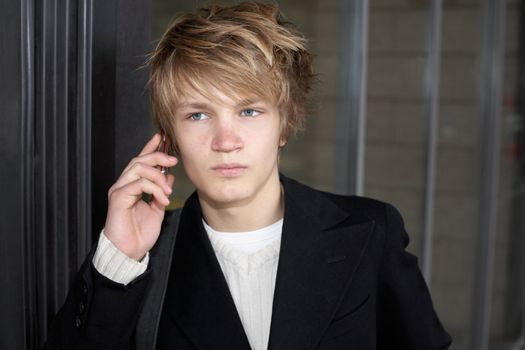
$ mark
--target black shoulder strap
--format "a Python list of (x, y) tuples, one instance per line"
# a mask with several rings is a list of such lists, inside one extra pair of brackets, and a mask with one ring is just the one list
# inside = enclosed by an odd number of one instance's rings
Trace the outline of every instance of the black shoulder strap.
[(150, 259), (149, 264), (153, 274), (150, 288), (137, 323), (135, 338), (135, 345), (137, 350), (153, 350), (156, 344), (157, 332), (161, 316), (162, 308), (167, 286), (174, 248), (179, 225), (181, 209), (170, 212), (166, 212), (166, 218), (157, 242), (150, 252)]

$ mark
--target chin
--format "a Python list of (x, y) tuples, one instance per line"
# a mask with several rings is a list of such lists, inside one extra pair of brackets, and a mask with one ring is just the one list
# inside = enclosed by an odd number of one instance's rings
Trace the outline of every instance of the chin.
[(239, 187), (235, 188), (228, 188), (231, 186), (225, 186), (218, 190), (214, 191), (210, 197), (215, 203), (227, 205), (228, 204), (233, 204), (243, 202), (250, 197), (250, 192)]
[(253, 191), (239, 183), (233, 182), (229, 183), (228, 182), (224, 183), (216, 183), (211, 186), (206, 186), (198, 191), (200, 195), (205, 197), (209, 201), (221, 206), (231, 204), (240, 203), (250, 198)]

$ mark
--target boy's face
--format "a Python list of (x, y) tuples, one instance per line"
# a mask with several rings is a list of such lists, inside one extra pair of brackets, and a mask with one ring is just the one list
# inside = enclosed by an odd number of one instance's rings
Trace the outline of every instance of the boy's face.
[(215, 206), (232, 206), (247, 204), (260, 195), (265, 196), (265, 190), (276, 187), (274, 181), (278, 181), (278, 160), (279, 148), (285, 144), (280, 135), (280, 118), (277, 106), (267, 101), (247, 101), (227, 95), (214, 89), (212, 93), (216, 98), (212, 101), (196, 92), (179, 103), (174, 121), (175, 136), (186, 173), (197, 189), (200, 198)]

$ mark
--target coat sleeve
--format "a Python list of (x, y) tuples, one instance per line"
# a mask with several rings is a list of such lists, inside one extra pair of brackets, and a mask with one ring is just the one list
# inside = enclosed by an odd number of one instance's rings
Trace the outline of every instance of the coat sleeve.
[(384, 247), (379, 274), (378, 297), (378, 349), (447, 349), (451, 343), (451, 338), (445, 330), (437, 316), (433, 306), (429, 291), (418, 266), (417, 257), (405, 251), (410, 239), (405, 230), (403, 220), (398, 210), (386, 203), (385, 209), (386, 225)]
[(114, 282), (100, 274), (92, 265), (93, 249), (77, 274), (65, 302), (52, 323), (44, 349), (133, 349), (133, 335), (142, 304), (146, 296), (151, 274), (148, 270), (130, 283), (125, 285)]

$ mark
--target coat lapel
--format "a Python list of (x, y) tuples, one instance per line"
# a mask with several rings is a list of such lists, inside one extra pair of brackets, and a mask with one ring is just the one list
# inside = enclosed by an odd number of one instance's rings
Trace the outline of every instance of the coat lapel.
[(281, 177), (285, 192), (285, 212), (279, 262), (274, 297), (269, 345), (268, 350), (291, 349), (307, 349), (314, 348), (329, 325), (345, 292), (350, 284), (366, 247), (374, 225), (373, 221), (348, 224), (349, 214), (337, 206), (322, 194), (285, 177)]
[(168, 293), (165, 299), (165, 306), (167, 314), (183, 331), (199, 349), (250, 349), (249, 343), (245, 334), (233, 300), (218, 261), (202, 224), (200, 205), (195, 193), (188, 200), (181, 214), (181, 219), (168, 286)]

